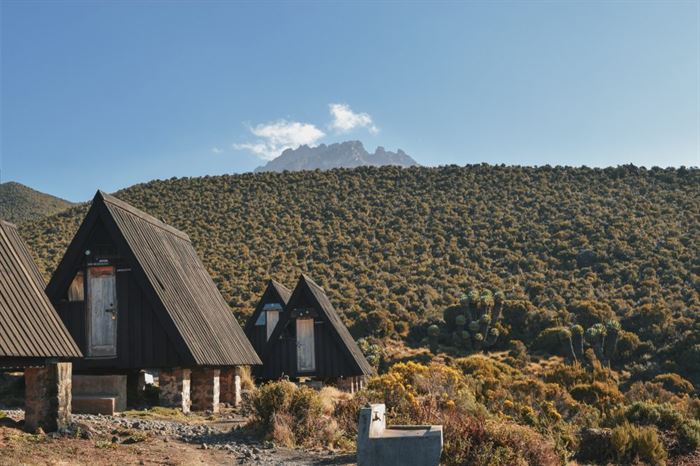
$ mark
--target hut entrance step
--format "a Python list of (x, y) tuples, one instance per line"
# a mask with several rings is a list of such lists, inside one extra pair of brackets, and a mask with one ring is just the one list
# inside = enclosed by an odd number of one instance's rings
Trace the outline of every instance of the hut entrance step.
[(115, 411), (116, 397), (86, 396), (74, 396), (72, 400), (72, 411), (77, 414), (92, 414), (113, 415)]

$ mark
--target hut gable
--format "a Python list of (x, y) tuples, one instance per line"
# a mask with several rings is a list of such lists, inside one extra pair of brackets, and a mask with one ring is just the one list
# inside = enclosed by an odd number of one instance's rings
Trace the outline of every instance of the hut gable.
[[(279, 320), (261, 354), (264, 364), (260, 371), (261, 377), (271, 379), (286, 375), (293, 377), (308, 376), (327, 379), (368, 375), (372, 374), (372, 369), (342, 321), (322, 288), (306, 275), (301, 275), (282, 312)], [(262, 305), (267, 300), (263, 295)]]
[(274, 280), (270, 280), (262, 296), (253, 313), (248, 319), (244, 328), (245, 333), (257, 353), (261, 355), (267, 345), (267, 343), (278, 322), (291, 295), (291, 291), (283, 285)]
[(20, 237), (14, 225), (0, 220), (0, 367), (18, 367), (26, 363), (39, 362), (46, 358), (68, 359), (82, 357), (81, 353), (44, 292), (44, 282), (26, 246)]
[[(117, 277), (116, 282), (119, 320), (116, 331), (121, 333), (117, 345), (125, 352), (140, 352), (140, 355), (117, 355), (121, 367), (153, 367), (179, 365), (229, 366), (259, 364), (260, 361), (228, 306), (210, 277), (186, 234), (112, 196), (99, 191), (94, 198), (90, 209), (47, 287), (47, 293), (54, 303), (63, 302), (76, 274), (87, 261), (93, 266), (103, 258), (115, 257)], [(76, 331), (82, 335), (85, 331), (78, 324)], [(82, 314), (73, 312), (80, 318)]]

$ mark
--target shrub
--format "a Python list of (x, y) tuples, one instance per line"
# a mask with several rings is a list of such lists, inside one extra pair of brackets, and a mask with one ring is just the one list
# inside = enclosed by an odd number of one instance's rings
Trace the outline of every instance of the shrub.
[(693, 384), (679, 375), (674, 373), (668, 373), (664, 374), (661, 374), (654, 377), (653, 382), (661, 383), (664, 389), (676, 394), (692, 394), (695, 390)]
[(441, 463), (447, 466), (461, 466), (465, 465), (476, 466), (526, 466), (531, 465), (546, 466), (562, 464), (562, 459), (558, 457), (552, 443), (532, 429), (508, 422), (490, 421), (480, 417), (444, 413), (438, 420), (443, 425), (444, 437), (444, 444)]
[(567, 345), (566, 343), (567, 333), (569, 329), (565, 327), (552, 327), (544, 330), (537, 336), (531, 345), (532, 349), (545, 352), (554, 355), (562, 355), (566, 354)]
[(286, 414), (282, 414), (274, 413), (270, 421), (270, 429), (269, 436), (272, 441), (279, 445), (291, 448), (295, 447), (295, 439), (292, 427), (292, 420), (290, 416)]
[(297, 387), (292, 382), (280, 381), (266, 384), (261, 387), (256, 391), (252, 401), (256, 417), (266, 430), (272, 426), (273, 416), (277, 413), (283, 413), (288, 412), (291, 404), (293, 394)]
[(609, 412), (621, 404), (623, 400), (622, 395), (616, 385), (610, 383), (597, 381), (589, 384), (585, 383), (575, 385), (570, 391), (572, 397), (576, 400), (594, 406), (604, 412)]
[(559, 364), (545, 371), (543, 378), (544, 377), (545, 382), (554, 383), (566, 388), (570, 388), (578, 384), (592, 383), (592, 374), (579, 364)]
[(647, 402), (636, 402), (625, 409), (622, 420), (618, 415), (616, 421), (619, 423), (627, 422), (645, 426), (653, 426), (668, 433), (675, 441), (670, 444), (673, 454), (691, 452), (700, 448), (700, 421), (687, 418), (672, 406), (668, 404), (655, 404)]
[(319, 429), (322, 429), (328, 420), (324, 414), (324, 407), (318, 392), (308, 387), (300, 387), (292, 393), (292, 399), (291, 399), (288, 413), (292, 420), (292, 429), (297, 443), (314, 443), (313, 441), (319, 433)]
[(334, 446), (342, 434), (338, 429), (338, 425), (329, 415), (330, 410), (326, 407), (319, 393), (308, 387), (298, 387), (293, 383), (285, 381), (279, 381), (266, 384), (259, 388), (253, 396), (253, 405), (257, 422), (267, 437), (282, 445), (289, 446), (301, 445), (312, 446)]
[(628, 424), (624, 424), (613, 428), (610, 443), (614, 458), (620, 463), (627, 464), (631, 464), (641, 461), (653, 465), (662, 466), (666, 464), (667, 454), (665, 447), (661, 441), (655, 428), (647, 426), (640, 427)]
[(394, 411), (401, 420), (410, 421), (418, 417), (421, 404), (425, 404), (426, 400), (437, 409), (456, 406), (468, 410), (474, 408), (475, 400), (465, 377), (457, 370), (442, 364), (434, 363), (424, 365), (410, 361), (406, 363), (398, 363), (392, 366), (387, 373), (370, 380), (369, 388), (381, 393), (388, 409)]

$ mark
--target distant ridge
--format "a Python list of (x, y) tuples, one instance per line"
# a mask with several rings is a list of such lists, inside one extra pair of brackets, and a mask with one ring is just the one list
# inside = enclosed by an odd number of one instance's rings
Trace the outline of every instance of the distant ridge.
[(380, 166), (391, 165), (403, 167), (415, 166), (419, 164), (401, 149), (396, 152), (387, 151), (380, 145), (372, 155), (366, 151), (361, 141), (354, 140), (328, 145), (324, 144), (314, 147), (303, 145), (296, 149), (286, 149), (281, 155), (255, 170), (256, 172), (313, 170), (317, 169), (326, 170), (337, 168), (354, 168), (362, 166)]
[(27, 221), (37, 220), (46, 216), (55, 214), (73, 206), (73, 203), (48, 194), (43, 193), (16, 182), (7, 182), (0, 184), (0, 218), (7, 221), (18, 224)]

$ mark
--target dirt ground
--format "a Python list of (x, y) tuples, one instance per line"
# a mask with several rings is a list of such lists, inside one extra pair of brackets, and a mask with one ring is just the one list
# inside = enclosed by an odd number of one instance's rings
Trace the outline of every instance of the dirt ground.
[[(255, 441), (235, 433), (231, 428), (231, 420), (223, 421), (214, 417), (207, 419), (164, 421), (173, 424), (176, 430), (184, 427), (206, 429), (206, 436), (183, 441), (161, 425), (153, 426), (139, 417), (101, 417), (92, 419), (80, 418), (79, 423), (83, 428), (62, 436), (54, 434), (31, 434), (24, 432), (14, 415), (0, 421), (0, 465), (123, 465), (128, 464), (151, 465), (222, 465), (242, 464), (259, 465), (355, 465), (354, 455), (328, 451), (306, 451), (281, 448)], [(139, 429), (124, 428), (124, 424), (135, 423)], [(201, 440), (213, 439), (209, 444)]]

